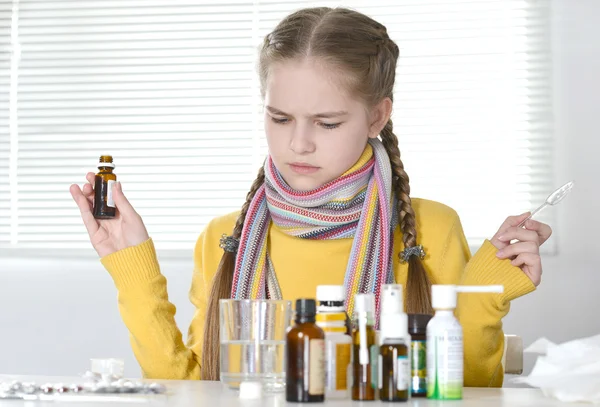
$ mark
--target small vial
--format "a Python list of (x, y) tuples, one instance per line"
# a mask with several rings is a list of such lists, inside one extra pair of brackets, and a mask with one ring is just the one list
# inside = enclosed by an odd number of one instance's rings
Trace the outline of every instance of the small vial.
[(410, 368), (409, 367), (408, 353), (409, 349), (404, 338), (386, 338), (380, 349), (380, 388), (379, 392), (380, 400), (385, 401), (408, 401), (410, 392), (409, 377)]
[(372, 348), (376, 350), (375, 341), (374, 316), (375, 306), (373, 294), (355, 294), (354, 321), (354, 325), (352, 335), (353, 342), (352, 363), (352, 400), (363, 401), (375, 400), (377, 383), (373, 375), (373, 366), (372, 362), (377, 360), (371, 356)]
[(378, 375), (379, 383), (379, 397), (381, 401), (398, 402), (406, 402), (410, 397), (410, 386), (409, 382), (410, 374), (409, 351), (410, 337), (408, 333), (408, 318), (404, 310), (402, 285), (396, 284), (384, 284), (382, 288), (381, 301), (380, 338), (382, 342), (379, 351)]
[(316, 317), (316, 302), (312, 299), (297, 299), (296, 304), (295, 324), (288, 332), (286, 338), (287, 351), (286, 378), (286, 400), (290, 402), (323, 402), (325, 398), (325, 367), (324, 354), (325, 332), (315, 323)]
[(112, 193), (112, 187), (117, 178), (113, 171), (115, 167), (112, 155), (102, 155), (99, 160), (98, 167), (99, 171), (95, 176), (93, 216), (97, 219), (107, 219), (114, 218), (116, 214), (116, 207), (113, 200)]

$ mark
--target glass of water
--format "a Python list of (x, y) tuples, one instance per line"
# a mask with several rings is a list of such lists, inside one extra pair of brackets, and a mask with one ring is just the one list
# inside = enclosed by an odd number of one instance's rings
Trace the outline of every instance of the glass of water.
[(291, 323), (292, 315), (291, 302), (283, 300), (247, 300), (221, 299), (220, 304), (220, 380), (230, 388), (239, 389), (240, 383), (244, 381), (257, 381), (262, 383), (264, 390), (274, 392), (283, 391), (285, 387), (285, 353), (286, 333)]

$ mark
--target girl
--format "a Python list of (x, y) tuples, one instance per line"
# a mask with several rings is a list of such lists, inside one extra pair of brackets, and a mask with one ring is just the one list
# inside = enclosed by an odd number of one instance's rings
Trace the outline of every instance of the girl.
[(72, 184), (70, 191), (77, 204), (93, 245), (118, 288), (120, 313), (131, 334), (131, 346), (147, 378), (219, 380), (218, 300), (222, 298), (285, 298), (314, 297), (317, 284), (344, 284), (347, 290), (347, 308), (351, 313), (355, 292), (373, 292), (377, 297), (382, 283), (395, 281), (404, 285), (408, 313), (431, 313), (430, 284), (503, 284), (504, 294), (461, 296), (456, 313), (464, 329), (465, 357), (465, 386), (501, 386), (503, 378), (501, 363), (503, 348), (502, 318), (508, 313), (510, 301), (534, 290), (539, 283), (542, 269), (538, 248), (551, 234), (550, 226), (530, 220), (523, 229), (515, 226), (529, 214), (507, 218), (493, 238), (486, 241), (472, 258), (457, 213), (441, 203), (410, 198), (409, 179), (404, 169), (390, 117), (398, 49), (383, 25), (358, 12), (342, 8), (310, 8), (290, 14), (263, 40), (258, 68), (265, 110), (265, 130), (270, 153), (251, 187), (241, 211), (212, 220), (199, 237), (194, 252), (195, 265), (190, 298), (196, 309), (186, 346), (174, 321), (175, 307), (168, 301), (166, 281), (161, 273), (152, 242), (141, 219), (126, 198), (118, 182), (114, 187), (114, 200), (119, 211), (116, 219), (96, 221), (91, 214), (94, 174), (89, 172), (83, 190)]

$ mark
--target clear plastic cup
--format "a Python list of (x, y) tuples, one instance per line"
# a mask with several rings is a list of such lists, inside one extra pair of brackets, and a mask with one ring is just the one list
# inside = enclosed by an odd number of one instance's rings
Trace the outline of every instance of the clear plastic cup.
[(222, 299), (220, 305), (220, 380), (230, 388), (239, 389), (241, 381), (256, 381), (261, 383), (266, 392), (276, 392), (283, 391), (285, 387), (285, 351), (287, 330), (291, 324), (292, 314), (291, 302), (283, 300), (246, 300)]

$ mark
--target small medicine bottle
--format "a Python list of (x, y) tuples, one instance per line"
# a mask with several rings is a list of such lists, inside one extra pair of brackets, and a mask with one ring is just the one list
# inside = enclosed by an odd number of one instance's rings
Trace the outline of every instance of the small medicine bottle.
[(377, 360), (371, 357), (371, 348), (376, 349), (375, 342), (375, 330), (374, 326), (375, 302), (373, 294), (368, 294), (356, 294), (355, 299), (353, 325), (352, 337), (353, 341), (352, 362), (352, 400), (363, 401), (375, 400), (377, 383), (373, 375), (373, 362)]
[(325, 332), (315, 323), (316, 315), (316, 302), (312, 299), (297, 299), (296, 303), (295, 324), (288, 332), (286, 336), (287, 353), (286, 358), (286, 401), (293, 402), (323, 402), (325, 398), (325, 363), (324, 359), (325, 347)]
[(382, 342), (379, 353), (379, 397), (381, 401), (404, 402), (410, 398), (410, 387), (409, 382), (410, 374), (409, 355), (410, 337), (408, 333), (408, 316), (404, 313), (402, 284), (383, 284), (381, 294), (380, 338)]
[(99, 171), (95, 176), (93, 216), (97, 219), (109, 219), (115, 217), (116, 213), (116, 207), (113, 200), (112, 191), (112, 187), (117, 178), (113, 171), (115, 167), (112, 155), (102, 155), (99, 160), (98, 167)]
[(427, 325), (432, 317), (432, 315), (424, 314), (408, 314), (408, 327), (411, 338), (411, 391), (412, 397), (427, 397), (427, 369), (426, 360), (427, 352), (426, 331)]

